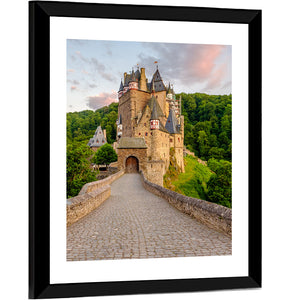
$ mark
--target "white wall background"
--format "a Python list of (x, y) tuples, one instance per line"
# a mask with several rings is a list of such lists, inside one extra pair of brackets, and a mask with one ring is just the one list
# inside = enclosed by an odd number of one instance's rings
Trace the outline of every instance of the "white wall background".
[[(300, 264), (299, 214), (300, 210), (299, 184), (300, 126), (299, 118), (300, 104), (299, 89), (300, 52), (299, 25), (297, 0), (278, 1), (256, 0), (249, 1), (225, 0), (147, 0), (133, 1), (118, 0), (104, 2), (119, 3), (196, 6), (263, 9), (263, 15), (263, 288), (254, 290), (242, 290), (200, 293), (121, 296), (96, 298), (100, 299), (189, 299), (253, 299), (299, 299), (300, 293), (298, 288)], [(0, 218), (1, 237), (0, 258), (1, 280), (0, 299), (28, 299), (28, 289), (28, 184), (27, 180), (28, 132), (28, 2), (24, 0), (15, 0), (2, 4), (1, 15), (1, 104), (1, 183), (2, 188)]]

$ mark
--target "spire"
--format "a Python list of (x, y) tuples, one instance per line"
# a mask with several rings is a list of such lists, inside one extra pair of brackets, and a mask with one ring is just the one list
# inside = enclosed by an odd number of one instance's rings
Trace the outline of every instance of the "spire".
[(155, 94), (153, 93), (155, 93), (155, 88), (154, 81), (152, 78), (151, 87), (151, 93)]
[(168, 131), (168, 132), (172, 134), (177, 133), (179, 133), (177, 127), (177, 121), (175, 113), (173, 109), (170, 109), (169, 115), (166, 123), (165, 127)]
[(119, 86), (119, 91), (122, 91), (124, 87), (123, 84), (122, 80), (121, 78), (120, 88)]
[(171, 93), (171, 88), (170, 81), (167, 89), (167, 94)]
[(153, 103), (153, 107), (150, 120), (157, 120), (159, 119), (158, 115), (159, 117), (159, 114), (157, 110), (157, 105), (156, 105), (157, 103), (156, 98)]
[(163, 91), (167, 90), (166, 89), (165, 85), (164, 84), (161, 76), (159, 72), (158, 67), (157, 69), (153, 75), (152, 80), (153, 84), (154, 82), (155, 90), (156, 92)]

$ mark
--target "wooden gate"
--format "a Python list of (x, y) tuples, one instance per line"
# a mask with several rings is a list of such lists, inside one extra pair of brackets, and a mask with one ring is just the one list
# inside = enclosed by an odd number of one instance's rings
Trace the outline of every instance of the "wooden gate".
[(139, 170), (138, 159), (136, 157), (132, 156), (131, 156), (127, 158), (126, 161), (125, 168), (126, 166), (126, 173), (137, 173)]

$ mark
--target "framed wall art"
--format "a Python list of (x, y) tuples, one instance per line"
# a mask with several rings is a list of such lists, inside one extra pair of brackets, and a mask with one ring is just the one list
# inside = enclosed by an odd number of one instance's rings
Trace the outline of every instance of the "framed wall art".
[(202, 291), (261, 287), (261, 10), (163, 6), (33, 1), (29, 3), (29, 214), (29, 298), (48, 298)]

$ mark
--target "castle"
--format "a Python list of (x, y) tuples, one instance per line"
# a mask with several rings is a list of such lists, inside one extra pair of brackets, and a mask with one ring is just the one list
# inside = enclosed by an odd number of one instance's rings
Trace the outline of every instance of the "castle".
[(150, 83), (145, 74), (145, 68), (138, 69), (129, 73), (124, 73), (124, 78), (121, 82), (118, 94), (119, 102), (117, 126), (117, 140), (118, 168), (123, 169), (127, 172), (136, 172), (142, 170), (144, 175), (148, 180), (163, 187), (163, 176), (169, 168), (170, 160), (170, 152), (176, 160), (182, 172), (184, 172), (183, 147), (184, 137), (184, 118), (181, 114), (181, 99), (176, 99), (174, 91), (170, 84), (166, 88), (157, 66)]

